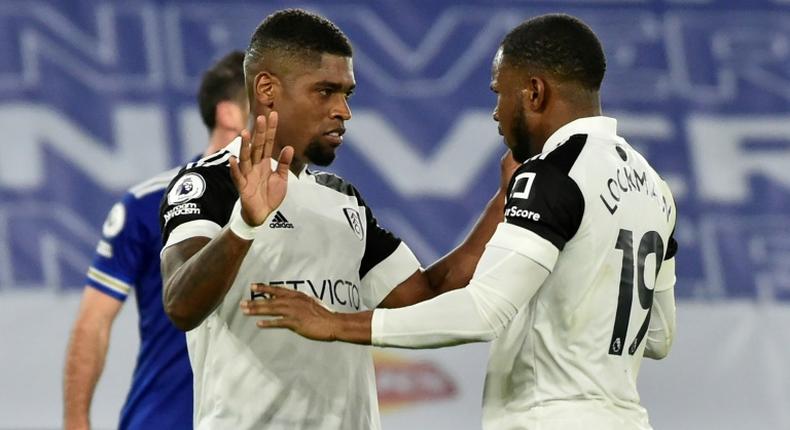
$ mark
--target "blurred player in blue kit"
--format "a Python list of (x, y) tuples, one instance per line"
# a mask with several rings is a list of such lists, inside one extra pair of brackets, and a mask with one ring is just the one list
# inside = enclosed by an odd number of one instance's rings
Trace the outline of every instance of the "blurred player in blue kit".
[[(159, 255), (162, 243), (158, 212), (166, 187), (179, 170), (174, 168), (131, 188), (111, 209), (102, 229), (102, 238), (97, 247), (93, 263), (89, 269), (79, 312), (73, 328), (66, 358), (64, 385), (64, 427), (69, 430), (90, 429), (90, 407), (96, 385), (102, 372), (109, 344), (112, 325), (126, 298), (134, 289), (139, 317), (140, 348), (130, 388), (120, 416), (119, 429), (192, 429), (193, 381), (184, 334), (174, 327), (164, 312), (162, 304), (162, 284)], [(225, 146), (246, 126), (249, 108), (244, 88), (243, 52), (235, 51), (222, 58), (203, 75), (198, 95), (199, 108), (203, 122), (211, 133), (204, 155), (213, 153)]]
[(647, 413), (640, 403), (636, 380), (643, 357), (658, 359), (666, 357), (675, 334), (675, 255), (678, 245), (673, 237), (677, 215), (671, 191), (647, 161), (618, 134), (616, 119), (601, 116), (600, 87), (606, 67), (602, 46), (593, 31), (578, 19), (565, 15), (545, 15), (522, 23), (505, 37), (493, 60), (491, 89), (498, 95), (494, 117), (516, 159), (523, 162), (511, 179), (501, 222), (487, 244), (469, 285), (419, 304), (399, 309), (378, 309), (354, 313), (333, 312), (306, 295), (291, 289), (264, 285), (252, 286), (257, 299), (241, 302), (244, 314), (280, 317), (257, 321), (263, 329), (288, 328), (310, 339), (410, 348), (434, 348), (470, 342), (492, 341), (483, 399), (483, 428), (490, 429), (597, 430), (650, 430)]

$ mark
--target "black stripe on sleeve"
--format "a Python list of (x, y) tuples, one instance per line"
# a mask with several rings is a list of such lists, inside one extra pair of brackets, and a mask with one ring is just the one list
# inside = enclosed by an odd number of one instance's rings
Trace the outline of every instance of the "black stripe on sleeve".
[(585, 207), (583, 195), (576, 182), (547, 160), (534, 159), (521, 166), (514, 174), (505, 208), (505, 221), (531, 231), (550, 242), (560, 250), (564, 248), (565, 244), (575, 235), (581, 223)]
[(568, 174), (578, 158), (586, 143), (588, 135), (584, 134), (577, 134), (571, 136), (568, 140), (560, 145), (546, 156), (545, 160), (549, 162), (557, 168), (562, 173), (567, 175)]
[(323, 173), (313, 173), (317, 183), (328, 187), (343, 194), (355, 197), (361, 209), (364, 209), (366, 226), (365, 231), (366, 240), (364, 254), (360, 264), (359, 275), (361, 279), (374, 267), (390, 256), (397, 248), (401, 244), (401, 239), (379, 225), (370, 208), (366, 205), (359, 192), (352, 184), (333, 174)]
[(664, 257), (664, 260), (668, 260), (674, 257), (676, 254), (678, 250), (678, 244), (674, 237), (674, 230), (673, 230), (668, 241), (668, 244), (666, 253)]
[[(230, 176), (230, 171), (228, 165), (214, 165), (212, 166), (199, 166), (189, 169), (183, 169), (170, 183), (160, 205), (160, 226), (162, 230), (162, 243), (165, 244), (171, 232), (179, 225), (196, 220), (207, 220), (215, 223), (222, 227), (228, 223), (234, 204), (238, 198), (238, 194)], [(194, 187), (203, 187), (201, 190)], [(185, 177), (190, 180), (185, 182)]]

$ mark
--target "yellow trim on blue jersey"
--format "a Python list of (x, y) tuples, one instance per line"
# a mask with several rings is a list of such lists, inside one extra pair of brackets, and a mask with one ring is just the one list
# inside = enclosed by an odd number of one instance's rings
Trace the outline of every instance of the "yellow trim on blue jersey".
[(132, 287), (128, 284), (93, 267), (89, 267), (87, 277), (107, 288), (127, 296)]

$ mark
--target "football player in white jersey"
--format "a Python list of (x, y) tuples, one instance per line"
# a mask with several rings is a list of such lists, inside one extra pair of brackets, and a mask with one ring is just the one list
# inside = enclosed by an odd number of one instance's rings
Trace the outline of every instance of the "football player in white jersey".
[(355, 313), (332, 313), (301, 293), (264, 285), (252, 287), (257, 294), (267, 294), (268, 300), (244, 301), (241, 306), (246, 314), (280, 317), (257, 321), (261, 328), (288, 328), (312, 339), (411, 348), (433, 348), (469, 342), (492, 341), (484, 394), (483, 424), (485, 429), (639, 430), (650, 429), (646, 412), (640, 404), (635, 382), (643, 355), (657, 360), (667, 355), (675, 332), (675, 206), (670, 190), (648, 162), (617, 133), (616, 120), (601, 116), (599, 90), (606, 66), (601, 44), (588, 26), (569, 15), (551, 14), (528, 20), (511, 31), (500, 45), (493, 62), (491, 89), (499, 96), (494, 116), (509, 148), (523, 163), (515, 172), (509, 186), (503, 221), (487, 244), (469, 285), (413, 306)]
[[(307, 164), (329, 165), (343, 140), (344, 124), (351, 116), (348, 100), (355, 86), (350, 42), (336, 26), (322, 17), (300, 10), (284, 10), (267, 17), (254, 32), (245, 57), (246, 86), (252, 112), (258, 117), (252, 138), (246, 131), (224, 150), (185, 167), (170, 185), (159, 214), (163, 232), (162, 268), (165, 311), (178, 328), (187, 331), (187, 344), (194, 375), (196, 429), (308, 429), (367, 430), (380, 428), (372, 358), (368, 347), (310, 341), (286, 331), (262, 331), (255, 326), (256, 319), (244, 317), (238, 303), (245, 298), (261, 298), (249, 291), (252, 283), (279, 285), (313, 295), (332, 311), (351, 311), (409, 305), (466, 285), (504, 210), (506, 180), (466, 242), (424, 271), (406, 245), (378, 223), (354, 186), (335, 175), (309, 170)], [(272, 153), (279, 154), (279, 162), (272, 161)], [(503, 167), (503, 178), (513, 171)]]

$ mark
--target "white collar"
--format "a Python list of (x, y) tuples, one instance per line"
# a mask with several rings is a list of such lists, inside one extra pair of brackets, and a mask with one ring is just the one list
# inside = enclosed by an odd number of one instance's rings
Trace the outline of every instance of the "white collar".
[[(241, 137), (239, 135), (224, 148), (224, 149), (230, 152), (235, 156), (238, 157), (240, 152), (241, 141)], [(289, 171), (289, 176), (295, 176), (295, 179), (302, 179), (307, 177), (306, 173), (307, 169), (307, 164), (305, 164), (300, 172), (296, 175)], [(275, 170), (277, 166), (277, 160), (273, 155), (271, 162), (271, 169)], [(276, 155), (279, 156), (279, 154)]]
[(554, 132), (546, 141), (541, 152), (546, 153), (553, 150), (562, 143), (566, 141), (572, 136), (577, 134), (603, 135), (616, 137), (617, 133), (617, 121), (613, 118), (602, 116), (596, 116), (594, 117), (585, 117), (574, 120), (564, 125)]
[(237, 136), (237, 137), (233, 139), (230, 143), (223, 148), (225, 150), (229, 151), (229, 152), (237, 157), (239, 156), (241, 143), (241, 136)]
[[(289, 170), (289, 177), (293, 176), (295, 180), (302, 180), (312, 177), (307, 172), (308, 165), (306, 163), (302, 168), (299, 173), (295, 175)], [(276, 170), (278, 164), (278, 160), (273, 156), (270, 161), (271, 161), (271, 166), (272, 172)]]

